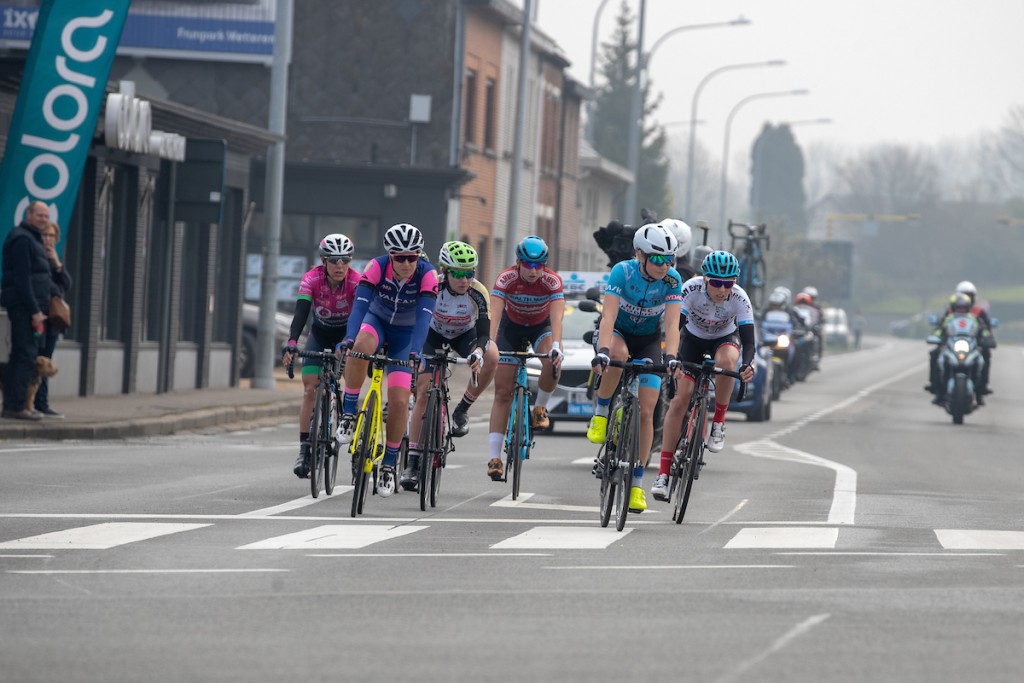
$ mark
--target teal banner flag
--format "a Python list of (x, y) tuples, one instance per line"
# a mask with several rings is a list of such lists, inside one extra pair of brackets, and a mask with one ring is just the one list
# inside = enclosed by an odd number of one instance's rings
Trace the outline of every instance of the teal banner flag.
[(86, 158), (92, 143), (112, 64), (131, 0), (42, 0), (9, 131), (0, 173), (0, 245), (13, 227), (21, 222), (30, 201), (41, 200), (49, 205), (51, 220), (58, 223), (66, 236)]

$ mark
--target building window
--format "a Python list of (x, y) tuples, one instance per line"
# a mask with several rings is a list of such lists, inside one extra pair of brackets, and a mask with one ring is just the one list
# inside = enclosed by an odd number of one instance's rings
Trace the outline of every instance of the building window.
[(484, 149), (494, 152), (495, 148), (495, 136), (497, 97), (497, 93), (496, 80), (487, 77), (485, 86), (484, 139)]
[(476, 136), (476, 101), (477, 75), (475, 70), (469, 69), (466, 73), (466, 78), (464, 94), (465, 107), (464, 124), (464, 141), (468, 144), (475, 144)]
[(128, 258), (129, 236), (136, 223), (137, 190), (138, 174), (122, 167), (110, 166), (111, 174), (105, 177), (107, 207), (103, 251), (103, 271), (105, 276), (101, 312), (101, 338), (106, 340), (127, 341), (131, 313), (127, 294), (134, 289), (133, 274), (130, 270), (131, 259)]

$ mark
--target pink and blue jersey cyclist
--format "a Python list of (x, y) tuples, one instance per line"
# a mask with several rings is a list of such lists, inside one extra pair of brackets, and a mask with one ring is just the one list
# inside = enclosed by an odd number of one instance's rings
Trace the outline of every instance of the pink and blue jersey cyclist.
[[(417, 365), (435, 307), (438, 290), (437, 272), (429, 262), (421, 258), (423, 239), (421, 232), (411, 224), (397, 224), (386, 231), (384, 242), (389, 254), (374, 259), (365, 267), (356, 290), (355, 304), (348, 322), (345, 338), (338, 346), (339, 350), (349, 348), (360, 353), (371, 354), (387, 345), (387, 355), (395, 360), (407, 358)], [(388, 415), (386, 434), (386, 447), (376, 493), (385, 497), (394, 492), (395, 481), (394, 470), (400, 443), (406, 431), (412, 367), (405, 365), (389, 365), (387, 369)], [(339, 434), (342, 444), (351, 442), (361, 385), (367, 376), (367, 361), (352, 357), (346, 361), (343, 412)]]

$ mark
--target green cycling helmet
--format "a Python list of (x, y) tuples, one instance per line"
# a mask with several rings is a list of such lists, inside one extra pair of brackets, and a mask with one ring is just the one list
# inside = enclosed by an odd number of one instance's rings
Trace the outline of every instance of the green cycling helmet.
[(444, 244), (441, 249), (439, 255), (439, 263), (442, 267), (449, 268), (467, 270), (475, 269), (478, 263), (478, 256), (476, 250), (470, 245), (464, 242), (458, 241), (449, 241)]

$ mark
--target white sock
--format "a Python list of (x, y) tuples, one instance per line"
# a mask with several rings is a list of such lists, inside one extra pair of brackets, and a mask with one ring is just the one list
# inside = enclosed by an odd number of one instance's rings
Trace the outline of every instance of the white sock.
[(493, 433), (489, 433), (489, 459), (501, 459), (501, 453), (504, 440), (504, 434), (491, 432)]
[(541, 406), (547, 408), (549, 402), (553, 392), (546, 391), (542, 389), (538, 388), (537, 397), (535, 404), (537, 406)]

